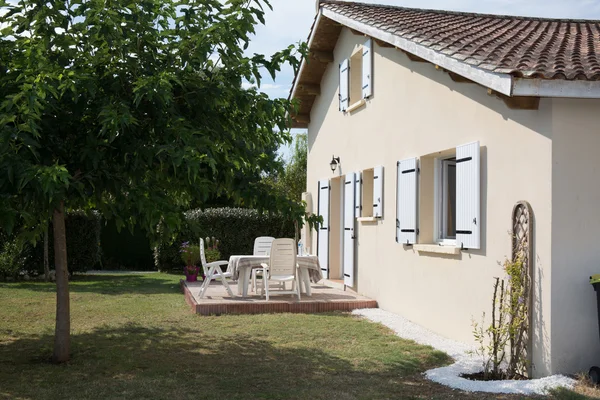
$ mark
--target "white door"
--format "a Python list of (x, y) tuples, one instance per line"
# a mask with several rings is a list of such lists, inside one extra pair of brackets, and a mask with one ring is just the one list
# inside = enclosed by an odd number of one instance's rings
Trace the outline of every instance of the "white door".
[(318, 210), (318, 215), (323, 218), (323, 223), (319, 226), (317, 242), (317, 253), (324, 280), (329, 278), (329, 210), (330, 190), (330, 185), (328, 180), (319, 181)]
[(344, 195), (344, 215), (343, 222), (344, 230), (343, 253), (343, 266), (344, 284), (351, 287), (354, 287), (354, 260), (355, 238), (354, 228), (355, 224), (355, 173), (350, 173), (345, 176)]

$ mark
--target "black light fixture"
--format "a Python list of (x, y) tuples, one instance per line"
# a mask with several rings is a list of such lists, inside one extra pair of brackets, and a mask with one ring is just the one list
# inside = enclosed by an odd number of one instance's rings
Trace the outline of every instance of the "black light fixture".
[(339, 163), (340, 163), (340, 157), (338, 157), (332, 156), (332, 161), (331, 159), (330, 165), (332, 172), (335, 172)]

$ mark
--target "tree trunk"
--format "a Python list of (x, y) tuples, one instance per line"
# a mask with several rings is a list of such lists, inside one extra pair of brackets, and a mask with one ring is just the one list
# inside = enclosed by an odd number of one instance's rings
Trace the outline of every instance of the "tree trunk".
[(61, 202), (59, 207), (54, 209), (53, 216), (54, 249), (55, 255), (55, 267), (57, 292), (56, 315), (56, 321), (54, 351), (52, 359), (53, 362), (60, 363), (68, 361), (70, 356), (70, 312), (69, 295), (68, 278), (67, 257), (66, 238), (65, 223), (64, 202)]
[(44, 254), (44, 272), (45, 280), (47, 283), (50, 279), (49, 262), (49, 256), (48, 251), (49, 253), (48, 242), (48, 222), (46, 222), (46, 224), (44, 232), (44, 250), (43, 248)]

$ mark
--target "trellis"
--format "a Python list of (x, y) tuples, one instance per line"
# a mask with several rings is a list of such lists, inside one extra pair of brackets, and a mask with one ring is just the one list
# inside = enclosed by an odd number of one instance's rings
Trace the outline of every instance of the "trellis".
[[(533, 217), (533, 212), (530, 204), (525, 201), (520, 201), (515, 204), (512, 213), (512, 260), (513, 262), (520, 258), (523, 266), (522, 271), (523, 275), (522, 277), (525, 287), (525, 291), (527, 298), (527, 325), (524, 329), (522, 340), (526, 343), (525, 349), (527, 364), (521, 368), (521, 373), (530, 376), (531, 370), (531, 335), (533, 300), (531, 283), (533, 276), (533, 240), (532, 242), (534, 224)], [(511, 354), (511, 360), (518, 358), (516, 354)], [(515, 347), (511, 343), (511, 349)]]

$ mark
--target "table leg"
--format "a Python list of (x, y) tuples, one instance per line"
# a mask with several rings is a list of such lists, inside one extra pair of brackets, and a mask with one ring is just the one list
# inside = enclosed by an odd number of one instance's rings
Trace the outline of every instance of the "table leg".
[(310, 276), (307, 269), (305, 268), (300, 268), (300, 275), (301, 281), (304, 285), (305, 290), (305, 294), (308, 296), (312, 296), (312, 293), (310, 281)]
[(244, 268), (242, 269), (243, 273), (241, 277), (242, 278), (243, 289), (242, 287), (243, 291), (242, 297), (247, 297), (248, 295), (249, 276), (251, 275), (252, 268)]
[(237, 292), (238, 295), (243, 295), (243, 286), (245, 269), (240, 269), (238, 272)]

